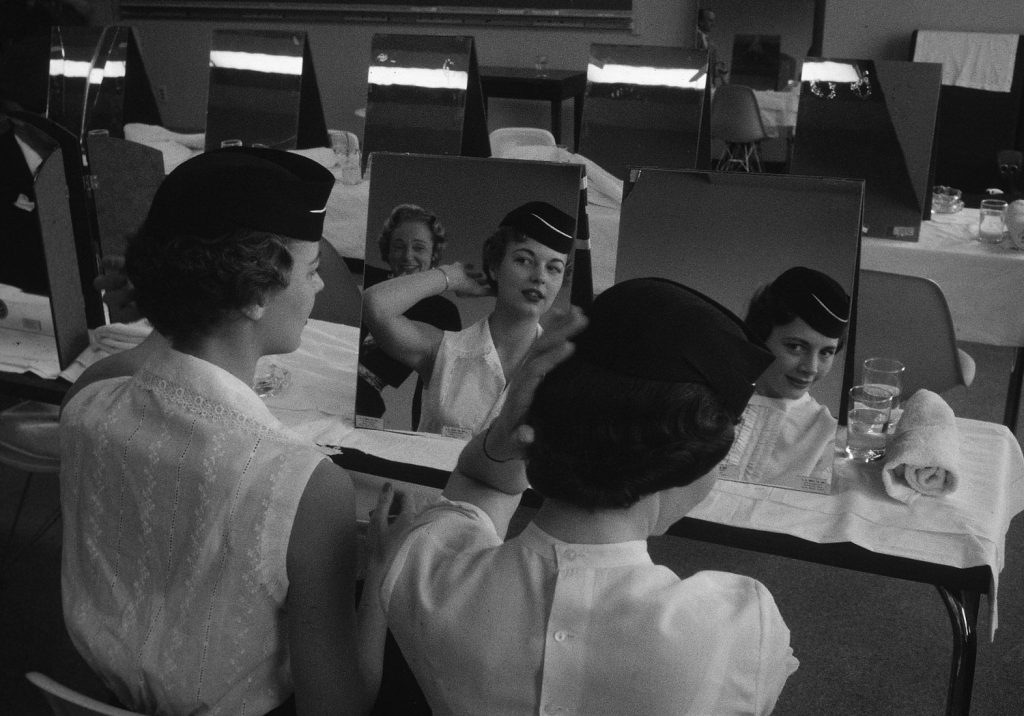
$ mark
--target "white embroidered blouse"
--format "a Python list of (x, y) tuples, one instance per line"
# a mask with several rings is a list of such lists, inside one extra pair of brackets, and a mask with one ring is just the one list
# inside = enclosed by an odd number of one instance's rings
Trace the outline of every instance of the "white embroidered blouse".
[(229, 373), (209, 363), (167, 348), (154, 355), (134, 377), (101, 381), (82, 390), (66, 406), (61, 419), (61, 499), (64, 523), (62, 582), (65, 621), (76, 648), (126, 706), (149, 713), (201, 714), (262, 714), (283, 702), (292, 692), (283, 612), (288, 585), (284, 563), (296, 509), (311, 473), (324, 456), (279, 423), (250, 388)]

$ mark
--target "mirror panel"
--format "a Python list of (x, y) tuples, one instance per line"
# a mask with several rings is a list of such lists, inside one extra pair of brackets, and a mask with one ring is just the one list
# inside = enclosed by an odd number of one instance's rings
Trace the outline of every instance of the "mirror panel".
[[(914, 241), (918, 238), (923, 207), (909, 170), (907, 158), (890, 115), (884, 79), (870, 60), (836, 60), (809, 58), (803, 64), (798, 118), (790, 170), (793, 174), (858, 178), (866, 179), (864, 226), (868, 236)], [(927, 178), (929, 164), (916, 167)], [(890, 76), (896, 75), (895, 65), (889, 65)], [(928, 116), (927, 107), (918, 107), (923, 116)], [(927, 179), (917, 182), (923, 189)], [(934, 105), (930, 116), (935, 116)]]
[[(742, 317), (755, 289), (770, 282), (789, 267), (800, 265), (819, 270), (835, 278), (852, 296), (858, 260), (863, 183), (859, 181), (776, 175), (643, 169), (632, 172), (622, 209), (615, 273), (616, 282), (635, 277), (658, 276), (673, 279), (705, 293)], [(816, 398), (836, 416), (840, 415), (844, 373), (838, 359), (834, 369), (814, 390)], [(850, 360), (853, 352), (845, 351), (844, 359)]]
[[(439, 263), (446, 265), (457, 261), (481, 267), (483, 243), (509, 211), (529, 201), (545, 200), (572, 216), (577, 216), (582, 165), (563, 163), (383, 153), (374, 156), (367, 219), (364, 289), (387, 279), (402, 267), (392, 268), (382, 255), (379, 239), (384, 223), (398, 204), (414, 204), (434, 214), (445, 228), (446, 242)], [(360, 353), (361, 377), (365, 378), (367, 369), (377, 378), (359, 381), (355, 423), (357, 427), (399, 430), (411, 430), (417, 377), (412, 370), (384, 353), (368, 336), (364, 319), (363, 342)], [(495, 306), (495, 298), (460, 298), (450, 291), (423, 301), (409, 310), (418, 312), (415, 319), (452, 330), (467, 328), (488, 316)], [(572, 271), (567, 271), (554, 305), (568, 305), (572, 290)], [(457, 324), (451, 325), (452, 307), (457, 314)], [(468, 438), (450, 432), (453, 437)]]
[(84, 127), (86, 132), (97, 129), (105, 130), (113, 137), (124, 137), (124, 123), (135, 122), (157, 125), (162, 124), (132, 27), (112, 26), (105, 29), (97, 44), (96, 54), (90, 78), (85, 108)]
[(206, 134), (206, 149), (219, 148), (225, 142), (239, 141), (246, 146), (260, 145), (280, 149), (291, 149), (328, 145), (322, 110), (305, 32), (216, 30), (213, 34), (210, 56), (210, 82)]
[(670, 168), (698, 168), (708, 166), (710, 154), (709, 116), (710, 108), (706, 51), (668, 47), (591, 44), (579, 152), (619, 178), (625, 178), (629, 167), (646, 165)]
[(375, 34), (372, 40), (363, 146), (364, 163), (372, 152), (407, 152), (444, 155), (490, 156), (476, 54), (472, 37)]
[(51, 29), (49, 72), (49, 86), (47, 97), (46, 117), (69, 131), (76, 137), (83, 136), (85, 111), (90, 83), (94, 71), (97, 48), (103, 33), (103, 28), (58, 26)]

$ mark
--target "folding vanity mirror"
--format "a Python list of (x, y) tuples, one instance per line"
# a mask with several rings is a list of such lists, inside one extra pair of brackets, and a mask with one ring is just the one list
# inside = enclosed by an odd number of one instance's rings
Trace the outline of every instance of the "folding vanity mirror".
[[(872, 237), (916, 241), (919, 235), (921, 219), (924, 215), (938, 95), (938, 76), (933, 68), (908, 68), (909, 63), (888, 63), (879, 67), (871, 60), (834, 60), (807, 58), (802, 65), (799, 108), (790, 169), (792, 174), (862, 178), (866, 183), (864, 214), (865, 234)], [(902, 101), (889, 100), (890, 96), (902, 95)], [(903, 133), (897, 131), (897, 120)]]
[(111, 26), (105, 28), (97, 43), (84, 109), (83, 124), (84, 133), (94, 130), (106, 130), (113, 137), (123, 137), (125, 123), (162, 124), (133, 28), (126, 26)]
[[(582, 166), (578, 164), (383, 153), (374, 155), (368, 209), (364, 290), (400, 273), (432, 272), (438, 292), (416, 303), (405, 315), (421, 323), (451, 331), (468, 328), (487, 318), (496, 305), (495, 297), (460, 298), (452, 290), (442, 293), (446, 280), (431, 265), (448, 265), (456, 261), (481, 267), (483, 242), (496, 231), (500, 221), (513, 209), (531, 201), (546, 201), (575, 219), (578, 212)], [(419, 413), (420, 402), (416, 399), (418, 376), (400, 360), (384, 352), (367, 328), (365, 300), (355, 423), (357, 427), (396, 430), (414, 429), (413, 412)], [(430, 256), (430, 246), (426, 247), (426, 258), (414, 267), (396, 255), (397, 234), (391, 234), (390, 257), (383, 253), (380, 241), (384, 225), (398, 206), (412, 204), (434, 215), (444, 230), (445, 242), (439, 260)], [(568, 305), (572, 290), (570, 249), (558, 293), (544, 295), (539, 310), (545, 314), (551, 305)], [(431, 430), (462, 439), (470, 437), (461, 430), (441, 429)], [(437, 246), (435, 227), (426, 239), (432, 246)], [(504, 296), (505, 306), (516, 302), (518, 296)], [(416, 221), (426, 227), (428, 222), (421, 218)]]
[(314, 67), (305, 32), (262, 30), (214, 30), (210, 55), (210, 77), (206, 132), (206, 149), (238, 144), (283, 149), (308, 148), (330, 146)]
[(0, 334), (4, 343), (5, 363), (18, 365), (27, 370), (50, 372), (67, 367), (88, 344), (87, 324), (69, 195), (62, 144), (35, 125), (26, 122), (7, 120), (7, 128), (2, 137), (5, 161), (0, 163), (3, 185), (18, 187), (22, 190), (13, 206), (5, 208), (0, 233), (5, 255), (0, 276), (0, 297), (3, 307), (0, 317)]
[(363, 141), (363, 162), (367, 162), (372, 153), (380, 151), (482, 157), (490, 157), (490, 150), (474, 40), (467, 36), (402, 35), (376, 34), (372, 39), (369, 69), (366, 117)]
[(12, 66), (21, 75), (17, 78), (0, 77), (3, 86), (16, 82), (20, 96), (14, 97), (25, 110), (44, 115), (80, 139), (90, 129), (105, 129), (113, 136), (122, 136), (125, 122), (160, 124), (160, 116), (153, 96), (133, 28), (126, 26), (90, 27), (51, 27), (49, 44), (29, 38), (11, 49), (19, 61)]
[[(803, 266), (825, 273), (837, 281), (849, 295), (855, 296), (860, 239), (863, 182), (855, 180), (720, 172), (674, 171), (644, 168), (632, 170), (624, 193), (615, 271), (616, 281), (645, 276), (659, 276), (672, 279), (703, 292), (743, 318), (754, 293), (793, 266)], [(830, 374), (815, 383), (810, 396), (837, 417), (845, 415), (844, 389), (852, 382), (854, 326), (850, 328), (845, 348), (836, 355)], [(819, 479), (793, 485), (789, 474), (779, 481), (781, 486), (812, 489), (823, 486)], [(831, 477), (831, 459), (827, 460), (828, 481)]]
[(707, 51), (667, 47), (612, 45), (591, 44), (579, 152), (621, 179), (625, 177), (629, 167), (641, 165), (690, 169), (708, 167), (710, 154), (710, 86), (707, 80)]

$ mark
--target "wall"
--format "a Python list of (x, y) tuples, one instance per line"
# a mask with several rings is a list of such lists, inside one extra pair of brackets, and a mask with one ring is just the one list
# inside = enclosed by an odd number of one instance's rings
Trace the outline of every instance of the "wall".
[(1024, 33), (1024, 4), (1019, 0), (875, 0), (828, 0), (824, 36), (823, 52), (826, 56), (862, 59), (888, 59), (905, 60), (910, 58), (910, 35), (915, 29)]

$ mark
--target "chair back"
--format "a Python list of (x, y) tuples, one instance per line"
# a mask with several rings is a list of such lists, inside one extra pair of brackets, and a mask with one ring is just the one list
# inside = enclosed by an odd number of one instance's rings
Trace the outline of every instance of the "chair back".
[(556, 146), (555, 138), (550, 131), (542, 128), (528, 127), (506, 127), (493, 130), (489, 136), (491, 155), (498, 158), (506, 157), (511, 149), (518, 146)]
[(28, 672), (25, 677), (42, 691), (44, 697), (56, 716), (141, 716), (139, 713), (108, 705), (71, 689), (43, 674), (38, 672)]
[(959, 385), (969, 385), (974, 374), (965, 376), (961, 364), (961, 354), (970, 360), (969, 356), (958, 350), (952, 318), (945, 298), (938, 284), (926, 278), (861, 269), (858, 288), (855, 351), (858, 370), (864, 359), (877, 356), (897, 359), (906, 366), (903, 382), (903, 396), (908, 397), (921, 387), (939, 393)]
[(715, 90), (712, 98), (711, 115), (711, 137), (729, 143), (750, 143), (759, 142), (767, 137), (753, 90), (749, 86), (734, 84), (724, 84)]

